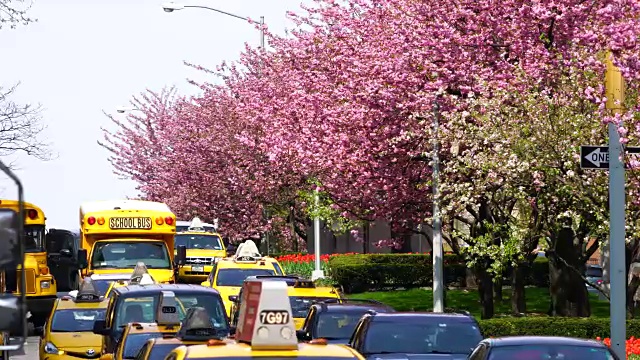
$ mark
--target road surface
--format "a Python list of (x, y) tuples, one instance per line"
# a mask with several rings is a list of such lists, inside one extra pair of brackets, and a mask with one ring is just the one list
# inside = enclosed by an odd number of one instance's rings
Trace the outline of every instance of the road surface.
[(27, 342), (23, 349), (18, 351), (10, 353), (10, 359), (15, 360), (38, 360), (38, 356), (39, 336), (32, 336), (27, 339)]

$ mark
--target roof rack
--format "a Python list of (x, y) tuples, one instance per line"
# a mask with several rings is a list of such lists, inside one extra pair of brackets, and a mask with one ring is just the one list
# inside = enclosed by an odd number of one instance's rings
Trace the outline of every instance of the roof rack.
[(156, 284), (156, 282), (153, 278), (149, 273), (147, 268), (144, 262), (138, 262), (135, 267), (129, 281), (129, 285), (145, 285)]
[(176, 325), (176, 326), (180, 325), (180, 320), (178, 314), (178, 306), (175, 293), (171, 291), (161, 291), (159, 299), (158, 306), (156, 310), (156, 323), (159, 325), (171, 326)]
[(201, 307), (194, 307), (189, 309), (176, 336), (178, 338), (184, 341), (205, 341), (214, 338), (220, 338), (218, 334), (218, 330), (214, 327), (209, 314), (205, 308)]
[(69, 296), (71, 296), (75, 302), (101, 302), (104, 298), (99, 293), (96, 289), (91, 278), (89, 277), (85, 277), (82, 282), (79, 290), (74, 290), (69, 292)]

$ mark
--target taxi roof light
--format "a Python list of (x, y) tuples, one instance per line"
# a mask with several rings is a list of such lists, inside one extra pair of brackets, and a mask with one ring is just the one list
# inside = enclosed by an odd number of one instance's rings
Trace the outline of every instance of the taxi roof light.
[(162, 291), (159, 300), (158, 305), (156, 312), (156, 323), (159, 325), (180, 325), (180, 321), (178, 315), (178, 306), (175, 293), (171, 291)]
[(145, 285), (156, 284), (156, 282), (153, 278), (149, 273), (147, 268), (144, 262), (138, 262), (135, 267), (131, 276), (129, 283), (132, 285)]
[(192, 232), (206, 232), (206, 230), (204, 224), (198, 217), (194, 217), (191, 222), (187, 230), (187, 231)]
[(254, 262), (254, 263), (263, 258), (263, 257), (260, 253), (258, 248), (253, 240), (248, 240), (243, 243), (239, 245), (233, 258), (235, 262)]
[(239, 316), (238, 326), (236, 330), (236, 339), (241, 342), (250, 343), (253, 350), (294, 350), (298, 348), (298, 344), (291, 306), (288, 294), (288, 284), (284, 281), (278, 281), (254, 279), (244, 280)]
[(296, 281), (293, 286), (295, 288), (316, 288), (316, 285), (314, 281), (313, 280), (305, 279), (300, 279)]
[(93, 281), (90, 277), (85, 277), (80, 285), (79, 290), (70, 291), (69, 294), (74, 300), (76, 302), (99, 302), (104, 299), (99, 293), (94, 286)]
[(184, 341), (204, 341), (213, 338), (217, 338), (219, 337), (217, 329), (214, 327), (209, 314), (204, 307), (194, 307), (189, 309), (176, 336), (178, 338)]

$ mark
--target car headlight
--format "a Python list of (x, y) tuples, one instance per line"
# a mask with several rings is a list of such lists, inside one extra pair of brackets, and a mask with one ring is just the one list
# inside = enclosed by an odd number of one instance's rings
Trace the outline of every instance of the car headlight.
[(46, 289), (50, 288), (51, 282), (49, 281), (42, 281), (41, 280), (40, 285), (42, 289)]
[(213, 262), (216, 263), (223, 258), (219, 257), (214, 257)]
[(55, 345), (50, 342), (47, 342), (44, 347), (44, 349), (45, 353), (50, 354), (55, 354), (57, 355), (61, 353)]

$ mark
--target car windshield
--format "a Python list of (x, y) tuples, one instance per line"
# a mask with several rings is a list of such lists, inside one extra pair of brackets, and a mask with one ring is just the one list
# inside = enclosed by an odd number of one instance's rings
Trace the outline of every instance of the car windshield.
[(361, 312), (350, 312), (346, 313), (326, 312), (320, 314), (316, 331), (315, 337), (330, 339), (349, 339), (351, 336), (360, 318), (365, 314), (367, 309), (365, 309)]
[(603, 275), (603, 269), (598, 267), (588, 267), (586, 270), (586, 276), (589, 277), (602, 277)]
[(182, 345), (178, 343), (174, 344), (159, 344), (155, 343), (151, 348), (151, 350), (147, 360), (164, 360), (167, 355), (175, 348)]
[(124, 338), (124, 343), (122, 357), (124, 359), (134, 359), (140, 351), (145, 344), (147, 340), (162, 336), (158, 333), (140, 333), (138, 334), (130, 334)]
[(493, 347), (490, 351), (488, 360), (508, 360), (515, 359), (522, 360), (537, 359), (588, 360), (613, 360), (615, 359), (608, 349), (600, 347), (563, 345), (536, 345), (525, 344), (518, 346), (505, 346)]
[(383, 321), (373, 321), (367, 331), (364, 349), (362, 354), (396, 353), (415, 354), (444, 353), (455, 354), (469, 354), (473, 349), (483, 338), (477, 326), (471, 322), (449, 321), (442, 318), (432, 320), (428, 319), (420, 323), (399, 323)]
[(328, 297), (302, 297), (290, 296), (290, 302), (292, 310), (292, 314), (294, 318), (305, 318), (310, 307), (315, 303), (323, 301), (332, 300), (336, 298)]
[(221, 250), (222, 250), (222, 243), (220, 237), (216, 235), (208, 234), (199, 235), (187, 234), (176, 234), (175, 237), (175, 247), (182, 245), (189, 249)]
[(220, 269), (217, 274), (217, 278), (216, 283), (217, 286), (226, 286), (241, 287), (245, 279), (250, 276), (263, 275), (275, 275), (275, 271), (272, 269), (263, 268), (249, 269), (245, 269), (231, 268), (229, 269)]
[(51, 332), (89, 332), (93, 331), (94, 322), (97, 320), (104, 320), (105, 318), (106, 309), (63, 309), (55, 311), (51, 323)]
[(91, 262), (92, 268), (96, 269), (101, 268), (132, 269), (136, 266), (137, 262), (144, 262), (147, 268), (152, 269), (171, 269), (171, 261), (165, 244), (161, 242), (117, 241), (103, 241), (95, 244), (92, 251)]
[[(176, 297), (178, 301), (178, 315), (181, 322), (184, 318), (187, 312), (184, 310), (192, 307), (204, 307), (209, 314), (214, 327), (223, 335), (228, 333), (228, 325), (225, 311), (220, 297), (213, 294), (191, 293), (176, 293)], [(155, 311), (157, 303), (159, 299), (160, 293), (152, 295), (141, 297), (130, 297), (122, 299), (116, 307), (116, 317), (115, 327), (120, 328), (131, 322), (144, 322), (142, 323), (155, 322)]]
[(105, 296), (113, 280), (93, 280), (92, 278), (92, 283), (99, 295), (104, 296)]

